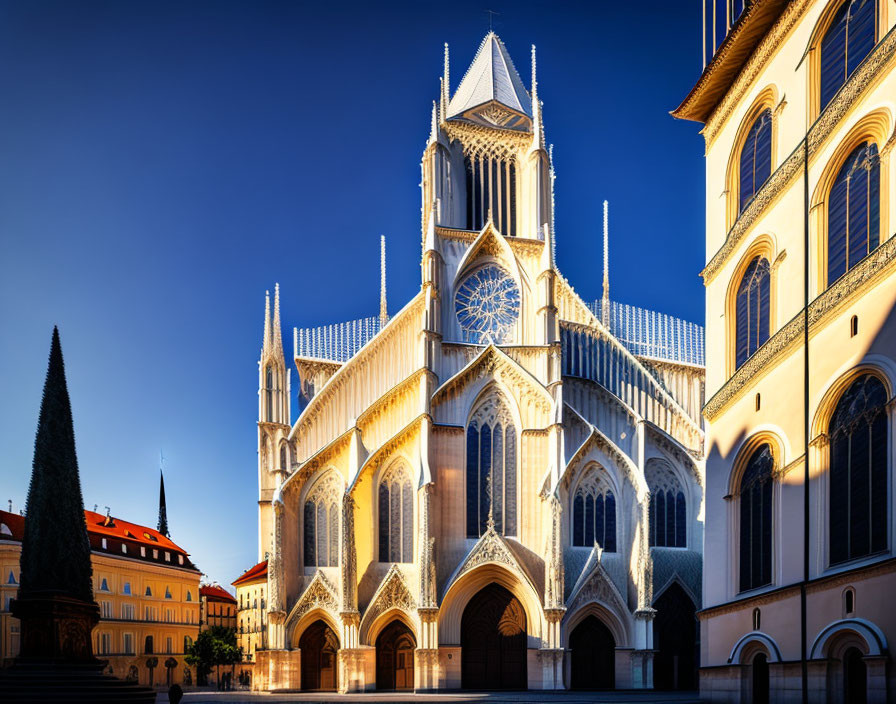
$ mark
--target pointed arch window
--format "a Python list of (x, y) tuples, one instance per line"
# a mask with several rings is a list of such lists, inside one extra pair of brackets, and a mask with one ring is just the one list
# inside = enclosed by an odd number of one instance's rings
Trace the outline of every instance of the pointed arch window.
[(477, 538), (487, 531), (489, 516), (493, 519), (496, 532), (505, 535), (517, 535), (517, 471), (516, 430), (510, 414), (501, 398), (496, 395), (481, 405), (473, 415), (467, 427), (466, 488), (467, 537)]
[(874, 47), (877, 33), (877, 0), (846, 0), (835, 15), (820, 44), (820, 109), (824, 110), (848, 79)]
[(266, 368), (265, 378), (265, 382), (266, 420), (270, 422), (273, 421), (273, 369), (269, 364)]
[(767, 180), (771, 174), (772, 158), (772, 110), (767, 108), (758, 115), (748, 131), (740, 154), (739, 169), (739, 204), (738, 213), (742, 212)]
[(887, 548), (887, 495), (888, 491), (886, 390), (882, 382), (873, 375), (865, 374), (852, 383), (840, 399), (832, 416), (829, 428), (830, 444), (830, 508), (829, 512), (830, 562), (836, 564), (882, 551)]
[(831, 188), (828, 200), (828, 248), (827, 277), (829, 286), (879, 246), (880, 232), (880, 171), (878, 151), (875, 143), (869, 142), (858, 146), (847, 158), (837, 175)]
[(593, 466), (585, 475), (576, 490), (573, 501), (572, 522), (573, 546), (593, 547), (596, 542), (605, 552), (616, 552), (616, 500), (613, 492), (601, 469)]
[(654, 547), (687, 547), (687, 514), (685, 496), (681, 485), (671, 468), (651, 460), (646, 467), (645, 476), (651, 494), (649, 510), (649, 546)]
[(413, 526), (413, 509), (412, 486), (408, 473), (402, 465), (392, 467), (384, 476), (379, 485), (378, 497), (379, 561), (384, 562), (412, 562)]
[(770, 297), (770, 266), (768, 260), (759, 256), (752, 260), (746, 269), (738, 286), (735, 305), (736, 349), (736, 368), (742, 365), (769, 339)]
[(339, 509), (342, 490), (341, 484), (332, 470), (313, 487), (305, 502), (303, 516), (303, 540), (304, 566), (309, 567), (330, 567), (338, 565), (339, 553)]
[(287, 458), (287, 451), (286, 446), (284, 443), (280, 448), (280, 467), (281, 471), (288, 469)]
[(772, 538), (773, 534), (772, 509), (774, 458), (769, 444), (763, 444), (755, 450), (749, 459), (740, 482), (739, 493), (740, 499), (740, 544), (739, 548), (740, 578), (740, 590), (745, 591), (770, 584), (772, 580)]
[(517, 180), (515, 159), (500, 159), (496, 157), (477, 155), (467, 155), (464, 160), (466, 193), (466, 224), (468, 230), (482, 230), (490, 214), (496, 227), (502, 234), (512, 236), (517, 235), (517, 200), (516, 196)]

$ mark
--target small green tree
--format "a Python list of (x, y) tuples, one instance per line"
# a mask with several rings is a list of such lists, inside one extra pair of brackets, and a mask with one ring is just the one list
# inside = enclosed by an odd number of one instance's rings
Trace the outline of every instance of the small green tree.
[(195, 642), (191, 645), (185, 658), (189, 665), (196, 667), (198, 685), (207, 684), (207, 677), (213, 668), (217, 668), (218, 678), (220, 682), (220, 666), (232, 665), (240, 661), (240, 651), (236, 643), (236, 633), (234, 629), (221, 626), (213, 626), (200, 633)]

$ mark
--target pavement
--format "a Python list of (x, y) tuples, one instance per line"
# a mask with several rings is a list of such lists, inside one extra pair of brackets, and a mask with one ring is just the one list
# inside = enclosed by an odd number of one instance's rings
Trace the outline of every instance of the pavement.
[[(359, 694), (309, 693), (254, 693), (246, 691), (219, 692), (215, 691), (189, 691), (183, 696), (182, 704), (208, 704), (215, 703), (234, 704), (306, 702), (341, 704), (358, 703), (385, 704), (413, 703), (422, 704), (489, 704), (493, 703), (508, 704), (515, 703), (542, 704), (588, 704), (633, 702), (641, 704), (698, 704), (700, 700), (697, 692), (616, 691), (608, 692), (548, 691), (484, 692), (447, 692), (420, 694), (413, 693), (375, 692)], [(156, 704), (170, 704), (166, 693), (159, 693)]]

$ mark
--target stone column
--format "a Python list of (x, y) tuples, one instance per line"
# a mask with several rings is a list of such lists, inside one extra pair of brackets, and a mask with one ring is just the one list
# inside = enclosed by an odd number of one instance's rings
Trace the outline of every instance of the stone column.
[(269, 650), (281, 650), (285, 648), (285, 624), (286, 614), (284, 601), (281, 551), (282, 529), (284, 506), (279, 496), (272, 502), (274, 513), (272, 548), (268, 566), (268, 581), (267, 642)]

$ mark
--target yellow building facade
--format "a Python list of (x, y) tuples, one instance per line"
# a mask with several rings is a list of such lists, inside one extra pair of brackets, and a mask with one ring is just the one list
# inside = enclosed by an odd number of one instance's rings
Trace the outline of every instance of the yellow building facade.
[(704, 13), (708, 62), (702, 76), (674, 115), (702, 123), (706, 152), (706, 388), (707, 396), (705, 569), (701, 623), (701, 694), (710, 701), (799, 701), (804, 686), (811, 702), (890, 701), (896, 692), (889, 645), (896, 636), (896, 613), (889, 607), (896, 581), (893, 461), (893, 399), (896, 386), (896, 237), (896, 173), (891, 151), (896, 140), (896, 6), (888, 0), (756, 0), (713, 36), (712, 25), (725, 24), (727, 4), (708, 2)]
[(202, 585), (199, 590), (200, 596), (200, 631), (205, 630), (211, 627), (216, 626), (237, 630), (237, 604), (233, 596), (219, 586), (215, 585)]
[[(122, 679), (132, 679), (146, 685), (194, 684), (194, 674), (184, 659), (185, 650), (199, 634), (199, 572), (191, 562), (186, 552), (157, 530), (90, 511), (85, 512), (90, 543), (95, 599), (100, 609), (100, 620), (93, 632), (95, 656), (107, 661), (106, 672)], [(15, 598), (19, 579), (19, 562), (25, 517), (0, 510), (0, 568), (2, 572), (0, 624), (2, 628), (2, 663), (8, 666), (19, 652), (18, 620), (10, 614), (9, 601)]]
[(237, 640), (243, 654), (243, 669), (253, 673), (256, 657), (256, 651), (266, 649), (266, 618), (267, 560), (253, 566), (232, 583), (236, 590), (238, 622), (237, 631)]

